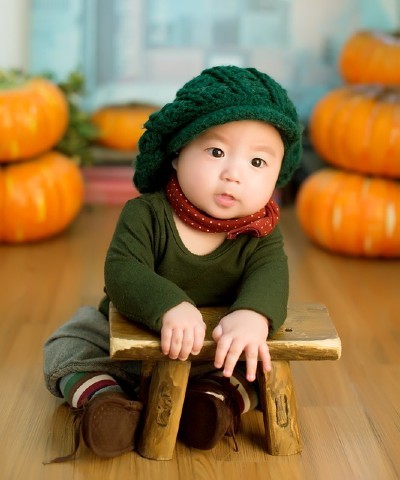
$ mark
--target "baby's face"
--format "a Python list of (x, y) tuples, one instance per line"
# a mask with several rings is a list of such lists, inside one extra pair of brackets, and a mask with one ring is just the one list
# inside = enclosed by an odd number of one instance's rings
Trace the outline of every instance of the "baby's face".
[(242, 217), (257, 212), (268, 202), (272, 195), (280, 170), (284, 154), (284, 146), (280, 135), (276, 128), (261, 121), (244, 120), (236, 121), (213, 127), (197, 137), (181, 150), (180, 154), (173, 162), (181, 188), (188, 199), (200, 210), (216, 218), (226, 219)]

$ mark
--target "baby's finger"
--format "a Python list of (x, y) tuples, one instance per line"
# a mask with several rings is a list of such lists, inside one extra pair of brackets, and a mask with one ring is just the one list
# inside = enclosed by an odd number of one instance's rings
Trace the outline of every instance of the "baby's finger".
[(194, 334), (192, 329), (189, 329), (184, 331), (181, 346), (181, 350), (180, 350), (178, 358), (183, 361), (187, 359), (192, 350), (194, 341)]
[(224, 368), (223, 372), (224, 376), (228, 377), (232, 376), (233, 372), (234, 369), (238, 360), (243, 350), (243, 349), (238, 343), (234, 342), (233, 341), (226, 356), (224, 364)]
[(260, 346), (259, 351), (260, 360), (261, 360), (264, 372), (270, 372), (272, 368), (270, 354), (268, 346), (264, 344)]
[(164, 355), (168, 355), (170, 351), (171, 340), (172, 336), (172, 330), (169, 328), (164, 328), (164, 326), (161, 330), (161, 351), (162, 351)]
[(258, 360), (258, 348), (256, 347), (251, 347), (249, 346), (246, 350), (246, 379), (251, 382), (255, 380)]
[(223, 333), (223, 330), (221, 324), (218, 324), (214, 329), (212, 333), (212, 337), (215, 342), (218, 342), (221, 337)]
[(196, 327), (194, 333), (194, 338), (193, 345), (191, 353), (194, 355), (196, 355), (200, 352), (204, 342), (205, 335), (206, 329), (204, 323), (204, 325)]
[(181, 329), (174, 329), (172, 334), (169, 352), (169, 358), (173, 359), (177, 359), (182, 348), (183, 332)]
[(232, 341), (230, 337), (225, 336), (220, 338), (220, 339), (217, 343), (217, 345), (214, 362), (214, 366), (217, 368), (222, 368), (224, 364), (227, 354), (231, 346)]

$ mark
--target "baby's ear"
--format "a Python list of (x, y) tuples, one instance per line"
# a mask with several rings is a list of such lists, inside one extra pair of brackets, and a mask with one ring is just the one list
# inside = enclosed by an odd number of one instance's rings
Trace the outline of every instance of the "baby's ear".
[(171, 163), (173, 168), (176, 170), (177, 168), (178, 160), (179, 158), (177, 153), (177, 156), (173, 159)]

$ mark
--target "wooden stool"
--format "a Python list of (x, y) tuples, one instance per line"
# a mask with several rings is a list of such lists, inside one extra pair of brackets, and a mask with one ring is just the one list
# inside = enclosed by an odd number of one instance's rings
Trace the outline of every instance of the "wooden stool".
[[(207, 328), (206, 339), (199, 355), (189, 357), (188, 361), (170, 360), (161, 352), (159, 335), (137, 324), (131, 323), (110, 304), (110, 355), (113, 360), (142, 360), (143, 385), (150, 383), (143, 430), (137, 451), (143, 456), (151, 459), (168, 460), (172, 458), (178, 431), (180, 418), (192, 361), (213, 361), (216, 345), (211, 336), (212, 331), (227, 309), (221, 308), (207, 308), (201, 309)], [(341, 344), (340, 339), (325, 307), (319, 304), (289, 305), (287, 319), (282, 327), (267, 341), (272, 359), (272, 372), (265, 376), (260, 363), (257, 373), (260, 391), (260, 402), (263, 413), (267, 452), (272, 455), (289, 455), (299, 453), (301, 449), (294, 391), (289, 362), (303, 360), (337, 360), (341, 354)]]

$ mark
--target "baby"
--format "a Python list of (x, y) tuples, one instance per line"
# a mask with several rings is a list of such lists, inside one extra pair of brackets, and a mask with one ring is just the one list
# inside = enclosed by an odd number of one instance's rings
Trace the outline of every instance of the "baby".
[[(285, 90), (269, 76), (253, 68), (221, 66), (205, 70), (181, 88), (173, 101), (151, 115), (139, 143), (139, 152), (135, 166), (134, 183), (142, 195), (128, 202), (122, 210), (105, 261), (105, 296), (98, 309), (84, 306), (46, 342), (44, 371), (47, 386), (51, 393), (66, 400), (80, 416), (82, 433), (86, 445), (99, 456), (112, 457), (134, 449), (142, 405), (137, 399), (141, 363), (110, 361), (109, 354), (108, 309), (110, 300), (123, 315), (160, 333), (162, 352), (171, 359), (183, 360), (200, 352), (205, 337), (205, 326), (199, 307), (225, 305), (228, 311), (211, 334), (217, 345), (214, 365), (204, 365), (191, 377), (185, 399), (179, 432), (182, 441), (193, 448), (210, 449), (225, 435), (235, 436), (241, 415), (257, 406), (256, 369), (259, 361), (266, 372), (271, 370), (271, 362), (266, 340), (285, 321), (288, 295), (288, 271), (281, 233), (278, 226), (279, 208), (271, 197), (275, 188), (287, 184), (301, 159), (301, 130), (296, 111)], [(243, 352), (246, 362), (238, 361)]]

